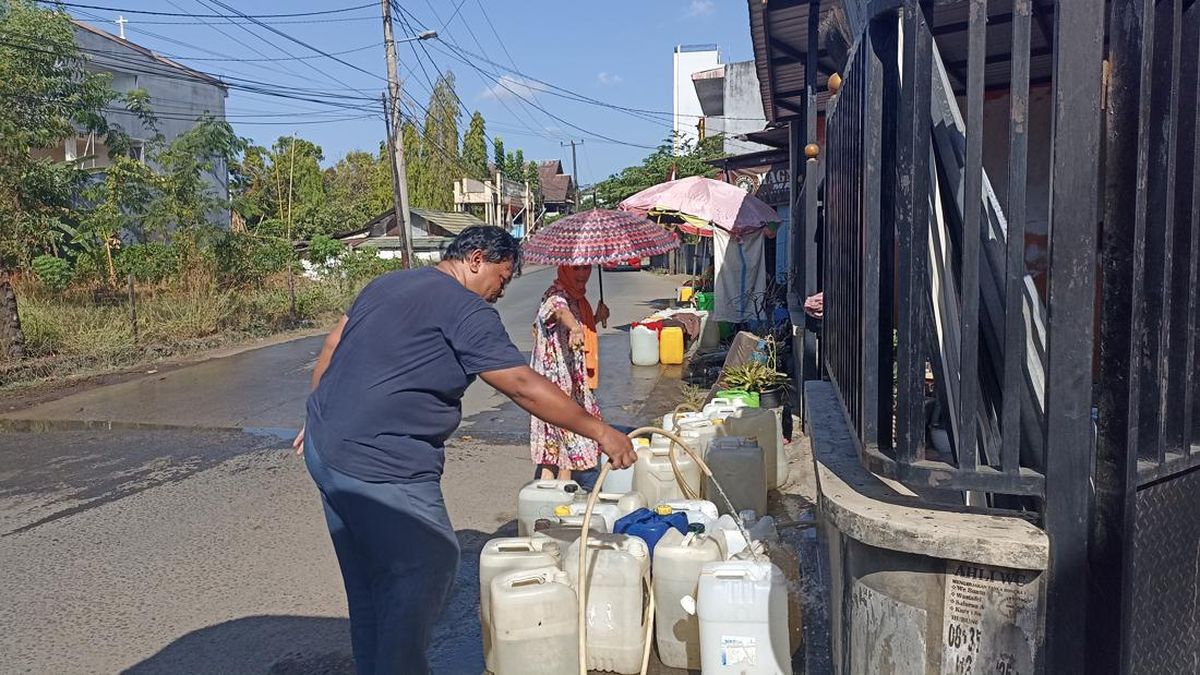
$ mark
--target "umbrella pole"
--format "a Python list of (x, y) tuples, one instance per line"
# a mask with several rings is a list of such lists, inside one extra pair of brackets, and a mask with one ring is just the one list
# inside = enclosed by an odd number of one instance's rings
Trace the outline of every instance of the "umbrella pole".
[[(603, 304), (604, 300), (603, 273), (601, 265), (597, 265), (598, 279), (599, 285), (600, 303)], [(602, 326), (607, 329), (607, 321), (603, 321)]]

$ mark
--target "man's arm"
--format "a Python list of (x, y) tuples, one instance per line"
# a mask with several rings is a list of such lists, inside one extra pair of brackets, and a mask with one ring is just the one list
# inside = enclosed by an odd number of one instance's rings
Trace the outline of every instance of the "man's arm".
[[(343, 315), (337, 324), (327, 337), (317, 359), (310, 382), (310, 391), (315, 390), (329, 365), (333, 354), (342, 336), (343, 331), (348, 320), (347, 316)], [(305, 428), (303, 425), (293, 442), (293, 447), (297, 454), (302, 454), (305, 434)]]
[(347, 316), (343, 315), (338, 323), (326, 338), (321, 351), (317, 359), (310, 382), (310, 390), (316, 390), (321, 378), (328, 367), (335, 350), (340, 341), (343, 331), (348, 320)]
[(511, 368), (481, 373), (481, 378), (494, 388), (507, 396), (529, 413), (548, 423), (568, 430), (596, 441), (615, 469), (623, 469), (633, 465), (636, 460), (631, 441), (628, 437), (589, 414), (569, 397), (556, 385), (527, 366), (518, 366)]

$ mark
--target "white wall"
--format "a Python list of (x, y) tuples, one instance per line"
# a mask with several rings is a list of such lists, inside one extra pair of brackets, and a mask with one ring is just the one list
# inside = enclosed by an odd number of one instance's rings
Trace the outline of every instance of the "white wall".
[(719, 51), (713, 46), (698, 47), (682, 45), (676, 47), (673, 56), (674, 67), (673, 72), (673, 127), (678, 138), (689, 139), (694, 143), (698, 138), (697, 122), (703, 114), (692, 78), (693, 73), (711, 69), (721, 64)]
[(726, 135), (724, 146), (725, 152), (731, 155), (738, 155), (767, 150), (771, 147), (756, 143), (738, 140), (733, 136), (763, 130), (767, 123), (764, 111), (756, 68), (753, 61), (725, 64), (723, 115), (709, 118), (706, 132), (711, 135), (722, 133)]

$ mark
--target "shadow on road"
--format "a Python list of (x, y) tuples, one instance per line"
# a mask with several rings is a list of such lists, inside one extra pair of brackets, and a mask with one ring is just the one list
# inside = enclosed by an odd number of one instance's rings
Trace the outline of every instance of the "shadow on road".
[(236, 619), (194, 631), (176, 640), (156, 654), (124, 672), (130, 675), (151, 675), (188, 672), (201, 673), (260, 673), (274, 675), (298, 675), (302, 673), (354, 674), (354, 666), (350, 651), (348, 618), (264, 615)]
[[(231, 620), (191, 632), (177, 639), (149, 658), (124, 671), (127, 675), (176, 675), (180, 673), (241, 673), (247, 675), (355, 675), (351, 651), (349, 621), (346, 617), (262, 615)], [(460, 530), (456, 532), (461, 548), (461, 560), (449, 603), (435, 630), (430, 649), (431, 666), (436, 673), (484, 672), (478, 611), (479, 603), (479, 555), (484, 544), (493, 537), (516, 536), (516, 521), (510, 521), (491, 534), (476, 530)]]

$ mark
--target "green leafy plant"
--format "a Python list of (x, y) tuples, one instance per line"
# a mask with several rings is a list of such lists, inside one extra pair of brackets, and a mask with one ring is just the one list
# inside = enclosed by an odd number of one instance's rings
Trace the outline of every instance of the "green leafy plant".
[(723, 386), (727, 388), (761, 392), (785, 386), (789, 383), (790, 378), (785, 374), (777, 371), (766, 364), (758, 362), (751, 362), (728, 368), (724, 373), (722, 379)]
[(33, 259), (32, 266), (40, 281), (50, 290), (57, 293), (62, 292), (70, 284), (73, 274), (70, 264), (65, 260), (56, 256), (40, 255)]
[(325, 265), (331, 260), (336, 258), (344, 252), (345, 246), (340, 241), (323, 234), (317, 234), (311, 240), (309, 246), (309, 258), (312, 263), (319, 265)]
[(122, 248), (116, 258), (115, 264), (118, 275), (122, 277), (132, 275), (136, 281), (145, 284), (163, 284), (180, 273), (180, 263), (178, 252), (170, 245), (152, 242), (132, 245)]

